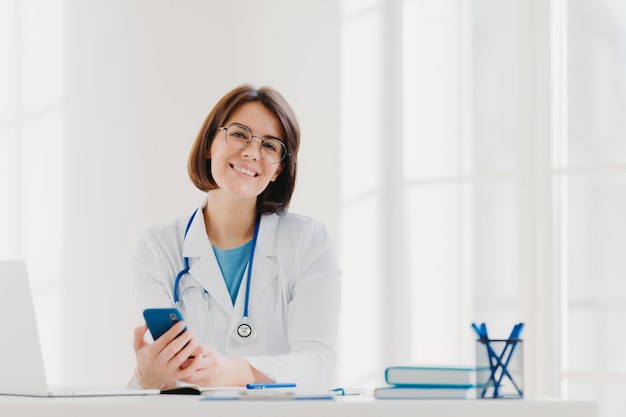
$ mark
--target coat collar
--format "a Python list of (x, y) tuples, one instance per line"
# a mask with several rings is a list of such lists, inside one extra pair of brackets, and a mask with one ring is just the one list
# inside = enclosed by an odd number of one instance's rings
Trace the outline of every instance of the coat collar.
[[(245, 298), (247, 270), (244, 274), (234, 308), (223, 278), (221, 271), (210, 242), (206, 233), (205, 221), (202, 212), (207, 203), (206, 199), (200, 207), (190, 226), (186, 237), (183, 243), (183, 256), (189, 258), (190, 274), (208, 291), (210, 295), (223, 310), (240, 318), (243, 313)], [(278, 268), (276, 252), (276, 235), (279, 219), (278, 215), (263, 215), (261, 219), (255, 252), (250, 289), (249, 309), (251, 309), (258, 297), (265, 289), (278, 275)]]

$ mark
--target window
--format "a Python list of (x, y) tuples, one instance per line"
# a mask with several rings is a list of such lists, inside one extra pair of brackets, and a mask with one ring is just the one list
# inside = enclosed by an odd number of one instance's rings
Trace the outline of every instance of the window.
[(589, 398), (600, 400), (601, 415), (620, 416), (626, 404), (623, 394), (626, 384), (626, 355), (622, 346), (626, 339), (620, 331), (626, 318), (626, 263), (622, 252), (626, 238), (622, 217), (626, 207), (626, 125), (622, 110), (626, 105), (626, 6), (619, 0), (576, 0), (565, 2), (562, 12), (567, 18), (564, 31), (567, 48), (562, 56), (564, 95), (565, 130), (557, 142), (554, 165), (556, 187), (560, 196), (560, 210), (555, 216), (560, 228), (561, 260), (561, 276), (565, 283), (563, 296), (567, 301), (564, 307), (564, 322), (563, 393), (572, 398)]
[(63, 1), (0, 1), (0, 114), (0, 193), (3, 199), (0, 208), (0, 259), (25, 258), (29, 267), (29, 274), (34, 295), (44, 354), (52, 359), (43, 361), (48, 365), (47, 372), (52, 381), (59, 381), (62, 371), (60, 361), (55, 359), (61, 357), (63, 338), (55, 337), (63, 329), (59, 326), (62, 306), (60, 280), (60, 273), (63, 256), (59, 242), (62, 238), (62, 203), (64, 105), (63, 98)]
[(600, 400), (602, 415), (617, 416), (625, 405), (622, 393), (626, 382), (626, 357), (620, 344), (626, 340), (619, 330), (626, 316), (626, 265), (622, 254), (626, 237), (620, 214), (626, 212), (626, 122), (622, 115), (626, 102), (626, 10), (621, 1), (434, 0), (342, 1), (342, 127), (341, 131), (342, 203), (340, 247), (344, 272), (344, 319), (342, 331), (340, 377), (347, 384), (368, 379), (382, 384), (382, 369), (395, 363), (474, 363), (472, 322), (487, 322), (491, 336), (507, 337), (514, 323), (525, 321), (525, 393)]

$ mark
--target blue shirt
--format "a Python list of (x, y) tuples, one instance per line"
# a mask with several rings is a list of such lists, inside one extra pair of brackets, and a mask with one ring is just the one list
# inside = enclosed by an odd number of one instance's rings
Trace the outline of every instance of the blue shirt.
[(221, 271), (232, 301), (234, 305), (243, 277), (243, 275), (248, 264), (252, 244), (252, 240), (236, 248), (224, 250), (212, 246), (215, 254)]

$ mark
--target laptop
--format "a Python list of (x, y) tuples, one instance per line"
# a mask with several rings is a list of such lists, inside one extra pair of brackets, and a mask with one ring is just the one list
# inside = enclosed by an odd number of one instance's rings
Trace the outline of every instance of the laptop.
[(159, 390), (130, 389), (122, 388), (110, 389), (81, 387), (76, 389), (67, 387), (57, 389), (49, 387), (47, 382), (30, 286), (25, 262), (21, 260), (0, 260), (0, 395), (18, 395), (44, 397), (145, 395), (161, 393)]

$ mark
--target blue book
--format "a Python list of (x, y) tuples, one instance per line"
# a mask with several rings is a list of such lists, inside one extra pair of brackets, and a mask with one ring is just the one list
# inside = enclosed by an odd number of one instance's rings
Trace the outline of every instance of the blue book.
[(414, 365), (410, 366), (394, 366), (388, 367), (385, 371), (385, 381), (390, 385), (401, 387), (462, 388), (470, 388), (475, 387), (476, 381), (476, 371), (475, 367), (458, 366), (439, 366), (429, 365), (423, 366)]
[(388, 387), (377, 387), (374, 392), (374, 397), (378, 399), (471, 399), (476, 398), (476, 388), (465, 388), (461, 386), (453, 387), (421, 387), (399, 386), (392, 386)]

